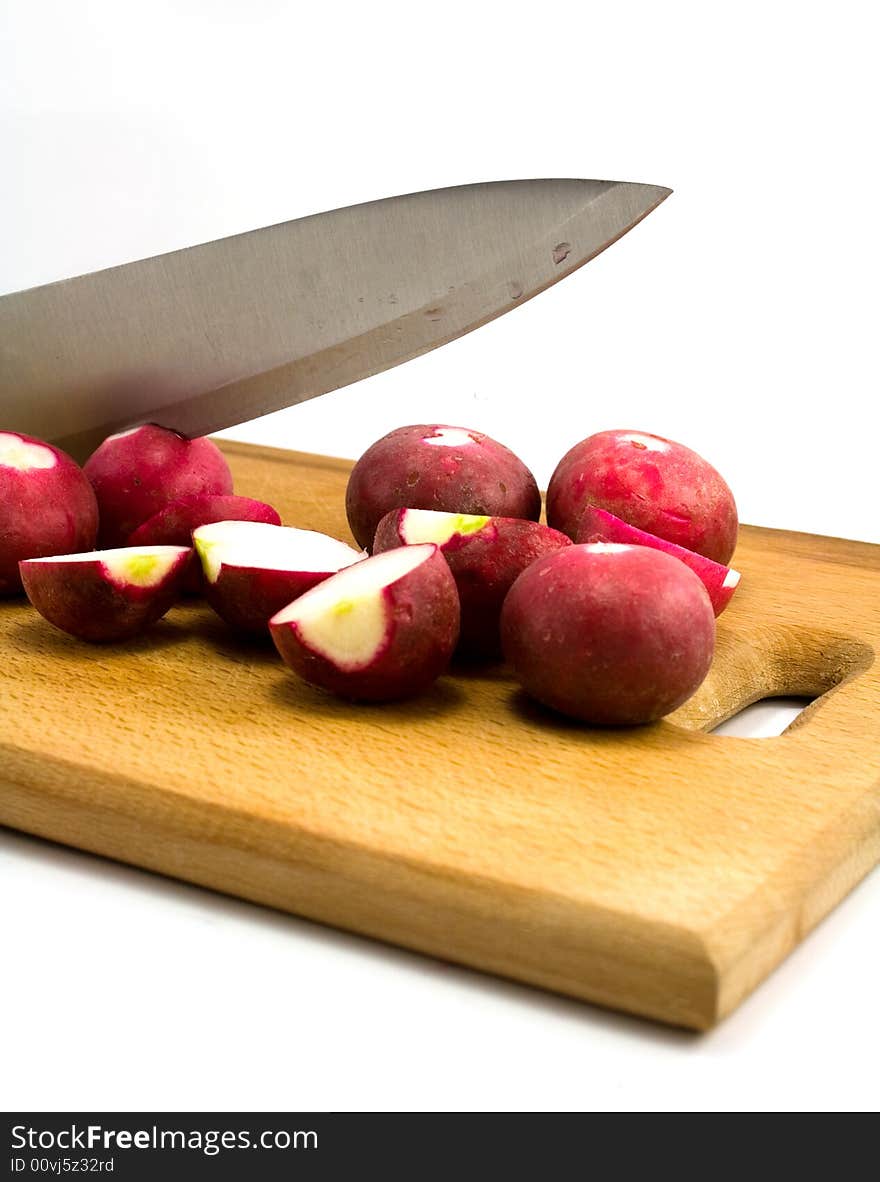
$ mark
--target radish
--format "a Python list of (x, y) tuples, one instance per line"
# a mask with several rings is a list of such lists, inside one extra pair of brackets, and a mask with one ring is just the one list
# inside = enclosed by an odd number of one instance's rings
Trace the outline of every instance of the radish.
[(650, 547), (667, 553), (683, 562), (700, 577), (709, 595), (716, 617), (721, 614), (728, 605), (740, 581), (740, 574), (731, 568), (712, 561), (701, 555), (631, 526), (604, 510), (588, 505), (581, 519), (575, 541), (579, 543), (602, 542), (635, 544)]
[(63, 631), (84, 640), (102, 642), (128, 639), (142, 632), (164, 615), (179, 597), (187, 567), (192, 557), (192, 548), (171, 546), (121, 548), (36, 558), (20, 562), (21, 579), (30, 602), (44, 618)]
[(589, 505), (604, 509), (631, 525), (726, 566), (736, 546), (738, 519), (733, 494), (719, 473), (703, 458), (682, 445), (649, 433), (614, 429), (596, 434), (573, 446), (556, 467), (547, 490), (547, 522), (574, 539), (580, 535), (580, 521)]
[(377, 441), (362, 455), (351, 472), (346, 493), (346, 509), (350, 528), (359, 545), (370, 548), (380, 519), (390, 510), (405, 507), (481, 515), (495, 515), (537, 520), (541, 511), (541, 498), (534, 476), (510, 450), (484, 434), (464, 428), (439, 425), (415, 425), (398, 428)]
[(227, 462), (216, 445), (208, 438), (189, 439), (173, 431), (148, 423), (111, 436), (104, 440), (84, 464), (84, 471), (95, 490), (100, 516), (99, 542), (104, 547), (125, 545), (134, 530), (169, 504), (183, 497), (199, 494), (227, 495), (233, 493), (232, 477)]
[(193, 542), (201, 562), (204, 575), (204, 596), (217, 613), (235, 629), (264, 634), (270, 617), (301, 594), (344, 567), (362, 560), (364, 555), (342, 542), (317, 532), (243, 520), (229, 520), (200, 526), (193, 531)]
[(707, 591), (693, 571), (671, 555), (643, 546), (599, 543), (574, 545), (536, 561), (519, 576), (508, 594), (502, 610), (501, 631), (504, 652), (521, 684), (532, 697), (560, 712), (591, 723), (618, 725), (650, 722), (676, 709), (696, 691), (708, 672), (714, 651), (715, 619)]
[(156, 514), (141, 524), (129, 537), (127, 545), (150, 545), (163, 544), (190, 545), (193, 530), (201, 526), (215, 522), (237, 520), (281, 525), (281, 517), (274, 508), (267, 504), (247, 497), (230, 495), (197, 494), (172, 501)]
[(482, 516), (404, 508), (390, 511), (379, 522), (372, 551), (379, 553), (401, 545), (433, 542), (439, 546), (456, 582), (461, 604), (461, 627), (458, 651), (461, 656), (496, 657), (500, 655), (499, 619), (504, 598), (517, 576), (536, 559), (572, 543), (567, 536), (535, 521), (503, 517)]
[(98, 508), (93, 490), (82, 470), (64, 451), (33, 437), (13, 432), (0, 432), (0, 596), (20, 594), (22, 589), (19, 568), (20, 560), (89, 549), (95, 545), (98, 528)]
[[(203, 525), (220, 521), (241, 520), (280, 525), (282, 520), (276, 510), (265, 503), (241, 496), (222, 496), (211, 494), (196, 494), (172, 502), (139, 526), (127, 540), (127, 545), (192, 545), (192, 531)], [(201, 593), (204, 585), (200, 563), (192, 563), (189, 568), (184, 590), (190, 593)]]
[(406, 546), (380, 554), (344, 569), (281, 610), (270, 620), (271, 635), (285, 663), (307, 682), (353, 700), (382, 701), (409, 697), (428, 687), (446, 667), (457, 642), (459, 630), (459, 600), (452, 575), (436, 544)]

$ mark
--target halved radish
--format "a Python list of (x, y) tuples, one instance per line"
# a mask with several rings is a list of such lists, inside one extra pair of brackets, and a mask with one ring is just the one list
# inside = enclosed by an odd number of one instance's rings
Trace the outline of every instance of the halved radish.
[(270, 622), (271, 635), (285, 663), (308, 682), (353, 700), (380, 701), (409, 697), (429, 686), (446, 667), (457, 642), (459, 630), (459, 600), (452, 575), (436, 544), (405, 546), (364, 560), (339, 572), (277, 613)]
[(363, 554), (342, 542), (318, 532), (257, 522), (234, 520), (205, 525), (193, 530), (193, 542), (200, 559), (205, 578), (204, 596), (217, 613), (234, 628), (251, 632), (264, 633), (271, 616), (293, 600), (340, 569), (362, 560)]
[(84, 640), (100, 642), (128, 639), (142, 632), (164, 615), (179, 597), (187, 567), (192, 557), (192, 548), (172, 546), (143, 546), (36, 558), (22, 561), (19, 566), (22, 582), (29, 600), (41, 615), (58, 628)]
[(567, 536), (535, 521), (508, 517), (471, 515), (429, 510), (402, 508), (390, 512), (380, 521), (373, 544), (373, 553), (381, 553), (397, 546), (431, 542), (439, 545), (456, 582), (461, 604), (461, 630), (458, 648), (461, 655), (477, 657), (495, 657), (500, 655), (499, 619), (504, 598), (514, 581), (524, 569), (539, 558), (571, 543)]
[(651, 547), (676, 557), (696, 573), (706, 587), (715, 615), (720, 615), (728, 605), (740, 581), (739, 572), (671, 542), (630, 525), (607, 511), (591, 505), (585, 507), (575, 540), (579, 543), (606, 542), (611, 543), (627, 543)]

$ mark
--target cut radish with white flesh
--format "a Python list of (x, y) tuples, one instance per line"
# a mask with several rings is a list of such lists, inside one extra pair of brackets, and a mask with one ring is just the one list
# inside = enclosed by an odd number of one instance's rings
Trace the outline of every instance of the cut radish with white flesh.
[(204, 596), (217, 613), (235, 629), (265, 634), (269, 619), (284, 606), (339, 570), (362, 560), (365, 555), (340, 541), (318, 532), (251, 521), (231, 520), (202, 526), (193, 531), (193, 540), (205, 577)]
[(20, 562), (21, 579), (29, 599), (43, 617), (60, 629), (82, 639), (99, 642), (127, 639), (140, 633), (164, 615), (179, 597), (192, 555), (192, 548), (172, 546), (141, 546), (36, 558)]
[(193, 539), (202, 561), (205, 574), (210, 582), (216, 582), (224, 565), (258, 567), (262, 569), (319, 572), (339, 569), (363, 558), (363, 553), (332, 537), (315, 531), (243, 520), (225, 520), (199, 527), (194, 531)]
[(461, 604), (461, 625), (458, 649), (461, 657), (494, 659), (501, 655), (499, 624), (503, 601), (514, 581), (531, 563), (551, 552), (571, 545), (570, 539), (560, 532), (534, 521), (508, 517), (476, 515), (404, 508), (387, 513), (378, 525), (373, 546), (374, 553), (386, 552), (397, 546), (428, 542), (439, 545), (456, 582)]
[(615, 542), (645, 546), (665, 552), (677, 558), (697, 574), (706, 588), (716, 617), (720, 615), (728, 605), (740, 581), (739, 572), (678, 545), (630, 525), (611, 513), (593, 506), (589, 506), (584, 510), (576, 540), (580, 543), (603, 542)]
[(441, 546), (455, 537), (467, 537), (480, 533), (492, 522), (500, 519), (482, 515), (475, 515), (416, 509), (402, 509), (392, 513), (391, 518), (401, 543), (408, 545), (432, 542)]
[[(192, 531), (207, 524), (222, 521), (239, 520), (280, 525), (282, 520), (276, 510), (267, 504), (245, 497), (230, 495), (199, 494), (182, 498), (169, 504), (138, 527), (127, 540), (127, 545), (192, 545)], [(199, 562), (190, 564), (185, 591), (201, 594), (205, 580)]]
[(208, 524), (235, 521), (241, 521), (279, 526), (281, 522), (277, 511), (265, 503), (241, 496), (217, 496), (210, 493), (182, 498), (166, 506), (158, 513), (140, 525), (128, 539), (128, 545), (151, 545), (162, 544), (179, 545), (190, 544), (193, 530)]
[(394, 584), (424, 562), (424, 553), (398, 550), (381, 563), (360, 564), (330, 586), (324, 585), (315, 589), (304, 603), (291, 605), (277, 614), (276, 623), (286, 623), (295, 620), (302, 640), (317, 653), (353, 672), (367, 667), (384, 641), (386, 629), (386, 609), (383, 592), (386, 587)]
[(306, 681), (351, 699), (380, 701), (410, 696), (427, 687), (446, 667), (457, 642), (459, 629), (459, 601), (454, 579), (436, 544), (402, 547), (373, 557), (340, 571), (277, 613), (270, 622), (271, 635), (284, 661)]

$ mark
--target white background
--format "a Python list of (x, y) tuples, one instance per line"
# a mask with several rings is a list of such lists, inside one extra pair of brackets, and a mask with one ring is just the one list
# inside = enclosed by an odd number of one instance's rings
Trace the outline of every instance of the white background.
[[(485, 429), (517, 450), (545, 484), (557, 459), (574, 441), (603, 427), (628, 426), (677, 438), (706, 455), (730, 481), (744, 521), (880, 541), (876, 484), (878, 216), (876, 41), (870, 3), (594, 3), (286, 4), (269, 0), (135, 3), (3, 0), (0, 54), (0, 290), (16, 289), (359, 200), (458, 183), (518, 176), (591, 176), (669, 184), (676, 193), (637, 229), (572, 278), (479, 332), (387, 374), (229, 433), (242, 438), (354, 457), (384, 431), (405, 422), (444, 421)], [(0, 834), (3, 1034), (0, 1107), (105, 1109), (488, 1108), (863, 1108), (877, 1106), (880, 881), (873, 874), (719, 1030), (700, 1038), (547, 996), (9, 833)]]

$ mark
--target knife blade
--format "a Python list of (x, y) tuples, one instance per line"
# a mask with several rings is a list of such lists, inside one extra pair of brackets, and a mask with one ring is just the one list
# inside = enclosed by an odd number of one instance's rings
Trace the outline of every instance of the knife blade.
[(148, 420), (193, 437), (228, 427), (352, 383), (429, 351), (512, 309), (577, 269), (624, 234), (668, 196), (670, 189), (644, 184), (588, 180), (521, 180), (476, 184), (406, 195), (338, 209), (0, 297), (0, 426), (44, 438), (82, 459), (108, 434)]

